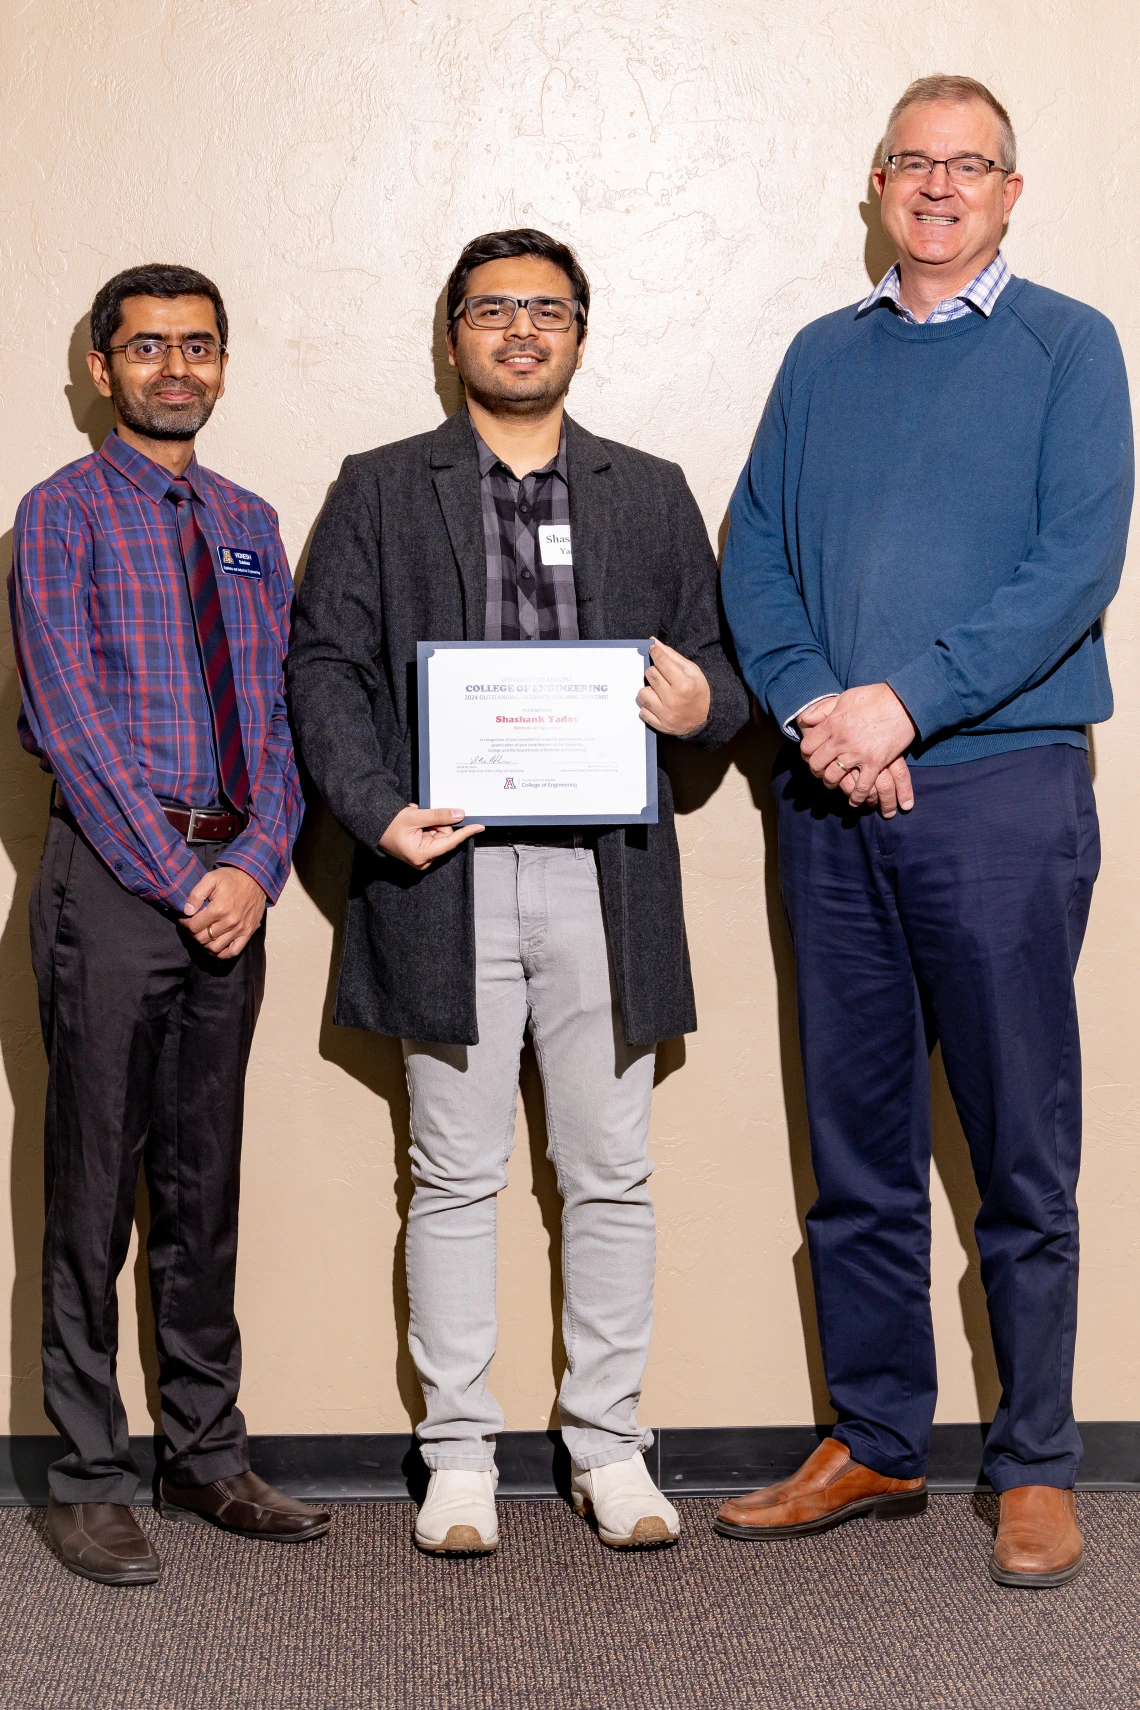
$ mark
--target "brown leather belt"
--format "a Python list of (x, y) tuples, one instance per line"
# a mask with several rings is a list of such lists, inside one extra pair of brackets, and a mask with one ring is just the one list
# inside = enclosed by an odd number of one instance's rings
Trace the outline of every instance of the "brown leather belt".
[[(238, 836), (248, 824), (248, 815), (218, 808), (199, 809), (162, 805), (165, 816), (170, 824), (189, 842), (229, 842)], [(53, 783), (51, 810), (74, 824), (74, 818), (57, 785)]]
[(163, 811), (169, 823), (183, 835), (187, 842), (227, 842), (236, 838), (248, 823), (248, 815), (221, 809), (191, 809), (163, 805)]

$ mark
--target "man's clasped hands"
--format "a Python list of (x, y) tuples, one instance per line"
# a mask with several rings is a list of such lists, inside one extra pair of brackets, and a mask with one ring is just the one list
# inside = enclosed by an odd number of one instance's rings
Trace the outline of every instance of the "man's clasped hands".
[(898, 810), (910, 811), (915, 799), (908, 766), (902, 756), (917, 736), (917, 728), (900, 699), (886, 683), (856, 687), (812, 702), (797, 717), (802, 736), (801, 751), (813, 774), (831, 788), (842, 789), (853, 806), (877, 805), (884, 818), (892, 818)]

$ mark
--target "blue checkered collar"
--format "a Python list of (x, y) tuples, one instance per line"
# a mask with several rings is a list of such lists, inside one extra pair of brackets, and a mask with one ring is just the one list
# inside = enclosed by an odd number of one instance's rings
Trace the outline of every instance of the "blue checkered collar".
[[(1000, 249), (993, 260), (959, 294), (940, 302), (924, 324), (937, 324), (959, 318), (975, 310), (988, 318), (1001, 292), (1012, 277), (1011, 271)], [(899, 301), (899, 270), (897, 262), (858, 307), (857, 315), (861, 315), (884, 301), (903, 318), (914, 324), (919, 324), (915, 316)]]

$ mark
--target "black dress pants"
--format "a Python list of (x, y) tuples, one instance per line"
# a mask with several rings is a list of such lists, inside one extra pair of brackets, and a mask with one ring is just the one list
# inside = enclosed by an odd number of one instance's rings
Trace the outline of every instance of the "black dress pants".
[[(45, 1129), (46, 1222), (43, 1275), (43, 1368), (46, 1409), (68, 1449), (50, 1470), (49, 1485), (57, 1501), (130, 1503), (139, 1482), (116, 1376), (118, 1329), (116, 1282), (128, 1252), (140, 1163), (145, 1172), (152, 1217), (147, 1251), (158, 1355), (162, 1421), (167, 1447), (164, 1474), (176, 1485), (200, 1485), (249, 1469), (245, 1422), (236, 1404), (240, 1377), (240, 1338), (233, 1313), (245, 1072), (264, 985), (264, 926), (236, 959), (220, 961), (200, 949), (171, 916), (125, 889), (68, 820), (53, 814), (31, 901), (32, 948), (50, 1068)], [(207, 867), (224, 853), (225, 844), (195, 846)]]

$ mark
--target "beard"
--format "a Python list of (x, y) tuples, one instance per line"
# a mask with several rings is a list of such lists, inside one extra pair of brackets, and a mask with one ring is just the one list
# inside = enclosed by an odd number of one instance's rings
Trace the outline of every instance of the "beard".
[(162, 378), (157, 378), (141, 388), (138, 394), (127, 394), (114, 373), (111, 378), (113, 402), (121, 419), (128, 428), (146, 438), (163, 441), (187, 441), (193, 439), (210, 417), (216, 400), (202, 383), (190, 376), (179, 383), (195, 391), (195, 397), (185, 404), (173, 405), (164, 403), (157, 393)]
[[(475, 372), (460, 372), (466, 392), (485, 407), (494, 408), (506, 404), (514, 406), (513, 413), (520, 415), (542, 414), (566, 394), (576, 370), (553, 358), (547, 358), (522, 387), (497, 360), (492, 359)], [(523, 345), (518, 353), (529, 353), (529, 347)]]

